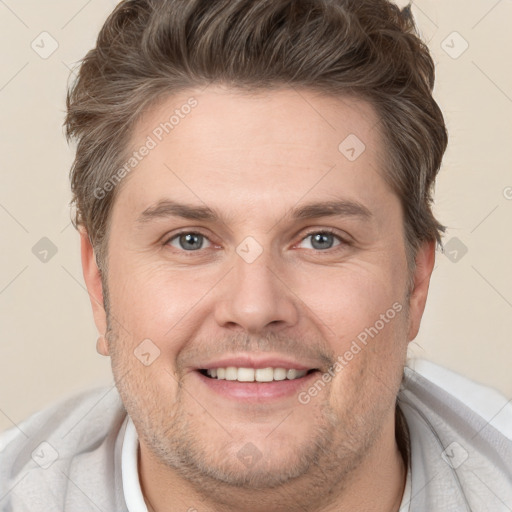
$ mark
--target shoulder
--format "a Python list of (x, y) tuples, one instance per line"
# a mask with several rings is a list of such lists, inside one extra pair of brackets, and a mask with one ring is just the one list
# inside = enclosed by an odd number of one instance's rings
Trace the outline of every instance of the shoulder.
[(405, 417), (409, 433), (410, 456), (410, 468), (412, 475), (412, 492), (415, 510), (438, 510), (438, 505), (442, 502), (445, 511), (472, 510), (476, 512), (487, 510), (505, 510), (502, 504), (512, 505), (512, 411), (511, 402), (497, 391), (427, 361), (416, 361), (413, 368), (406, 366), (400, 391), (398, 395), (398, 404)]
[(512, 401), (493, 388), (483, 385), (444, 367), (424, 359), (415, 359), (408, 362), (404, 382), (405, 388), (412, 379), (418, 381), (420, 375), (424, 380), (424, 386), (427, 380), (432, 393), (442, 390), (474, 413), (482, 418), (489, 424), (510, 440), (512, 440)]
[[(48, 494), (58, 501), (68, 484), (61, 477), (69, 474), (69, 470), (76, 465), (77, 460), (85, 460), (84, 454), (89, 454), (112, 446), (112, 442), (105, 442), (109, 438), (115, 438), (126, 416), (124, 408), (116, 388), (112, 386), (93, 389), (64, 399), (32, 415), (18, 425), (0, 434), (0, 496), (3, 500), (7, 495), (20, 494), (20, 489), (32, 489), (36, 487), (47, 490)], [(55, 510), (51, 506), (46, 510)]]

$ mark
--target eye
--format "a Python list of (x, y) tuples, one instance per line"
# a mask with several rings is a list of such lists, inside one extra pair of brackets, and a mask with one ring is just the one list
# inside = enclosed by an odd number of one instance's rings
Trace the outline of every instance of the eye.
[[(332, 248), (343, 244), (348, 245), (348, 243), (338, 235), (331, 231), (327, 230), (322, 230), (308, 233), (302, 240), (302, 242), (311, 239), (310, 245), (312, 249), (317, 250), (327, 250)], [(335, 238), (340, 242), (334, 246), (334, 244)]]
[(200, 233), (192, 232), (182, 232), (175, 235), (169, 239), (166, 243), (178, 249), (182, 249), (188, 252), (196, 251), (205, 248), (202, 243), (208, 240), (205, 236)]

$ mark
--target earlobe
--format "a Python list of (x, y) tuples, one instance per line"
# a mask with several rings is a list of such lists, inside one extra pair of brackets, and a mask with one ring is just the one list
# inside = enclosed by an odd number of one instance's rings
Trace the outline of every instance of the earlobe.
[(99, 355), (108, 356), (109, 354), (108, 350), (108, 346), (106, 342), (105, 336), (101, 335), (100, 335), (97, 340), (96, 349)]
[(100, 335), (97, 344), (97, 352), (103, 355), (108, 355), (108, 347), (104, 336), (107, 329), (106, 313), (104, 308), (103, 293), (103, 289), (100, 270), (97, 265), (95, 253), (86, 230), (81, 228), (80, 232), (81, 244), (81, 256), (83, 275), (91, 303), (95, 323)]
[(414, 340), (417, 336), (424, 311), (427, 299), (431, 275), (435, 264), (435, 241), (427, 241), (422, 244), (418, 250), (416, 256), (416, 266), (413, 278), (414, 284), (410, 294), (409, 307), (409, 324), (408, 341)]

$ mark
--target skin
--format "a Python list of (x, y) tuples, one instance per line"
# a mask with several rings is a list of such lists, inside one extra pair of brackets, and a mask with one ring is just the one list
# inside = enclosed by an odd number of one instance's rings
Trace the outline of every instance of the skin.
[[(282, 90), (250, 95), (212, 85), (204, 91), (189, 90), (159, 102), (133, 129), (132, 147), (139, 147), (156, 126), (193, 96), (199, 103), (121, 183), (113, 208), (108, 251), (108, 317), (103, 307), (103, 285), (87, 235), (82, 233), (82, 264), (97, 327), (108, 341), (98, 343), (99, 352), (110, 356), (117, 386), (140, 437), (139, 476), (148, 504), (156, 511), (313, 511), (397, 511), (402, 498), (406, 471), (395, 440), (395, 401), (402, 376), (408, 342), (416, 338), (426, 301), (434, 260), (434, 242), (423, 243), (417, 254), (412, 286), (409, 290), (401, 204), (383, 178), (385, 149), (376, 114), (368, 102), (352, 98), (332, 98), (310, 91)], [(397, 302), (404, 307), (307, 405), (299, 402), (296, 394), (273, 402), (245, 403), (218, 395), (202, 382), (195, 371), (198, 364), (227, 354), (252, 353), (288, 356), (326, 371), (337, 356), (345, 353), (354, 339)], [(326, 201), (347, 198), (365, 205), (372, 214), (369, 220), (352, 216), (291, 220), (286, 216), (294, 207), (313, 201)], [(224, 221), (191, 220), (177, 217), (158, 218), (139, 225), (136, 218), (148, 207), (165, 198), (217, 210)], [(355, 161), (349, 161), (337, 148), (349, 134), (356, 134), (367, 148)], [(150, 339), (161, 353), (148, 367), (133, 355), (143, 339)], [(263, 252), (250, 264), (235, 251), (247, 236), (254, 237)], [(248, 442), (255, 446), (261, 458), (247, 468), (236, 455)], [(190, 246), (175, 234), (182, 229), (203, 235)], [(337, 235), (314, 245), (314, 235), (330, 227)]]

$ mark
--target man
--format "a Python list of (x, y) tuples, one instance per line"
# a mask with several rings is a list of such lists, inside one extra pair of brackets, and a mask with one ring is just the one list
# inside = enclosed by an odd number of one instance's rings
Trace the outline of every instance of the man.
[(68, 97), (67, 134), (78, 142), (71, 178), (81, 239), (84, 276), (99, 333), (97, 351), (111, 358), (116, 388), (89, 392), (35, 415), (22, 425), (27, 437), (14, 433), (3, 439), (1, 500), (4, 511), (179, 511), (455, 511), (512, 510), (512, 448), (510, 439), (457, 398), (405, 366), (408, 343), (417, 336), (443, 226), (432, 215), (432, 189), (448, 139), (442, 115), (432, 96), (434, 68), (427, 49), (415, 34), (409, 8), (402, 12), (385, 0), (134, 0), (121, 2), (103, 26), (95, 49), (88, 53)]

